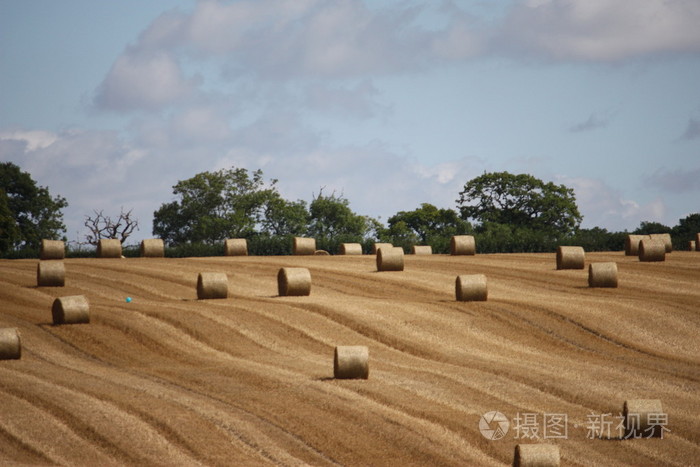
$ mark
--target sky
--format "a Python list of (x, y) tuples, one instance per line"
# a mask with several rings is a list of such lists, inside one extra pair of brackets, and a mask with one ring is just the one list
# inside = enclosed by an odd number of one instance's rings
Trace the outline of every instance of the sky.
[(700, 211), (700, 21), (700, 0), (472, 0), (434, 1), (290, 0), (188, 1), (0, 0), (0, 161), (16, 163), (52, 194), (65, 197), (70, 205), (64, 211), (68, 241), (84, 241), (84, 218), (97, 210), (116, 218), (123, 207), (138, 219), (140, 228), (131, 239), (151, 238), (153, 211), (175, 199), (172, 186), (199, 173), (234, 167), (263, 171), (265, 179), (278, 179), (278, 189), (286, 199), (310, 201), (321, 191), (345, 196), (354, 212), (386, 220), (396, 212), (417, 209), (423, 202), (454, 209), (465, 182), (486, 172), (526, 173), (574, 189), (584, 227), (600, 227), (615, 231), (635, 229), (643, 220), (675, 226), (680, 218)]

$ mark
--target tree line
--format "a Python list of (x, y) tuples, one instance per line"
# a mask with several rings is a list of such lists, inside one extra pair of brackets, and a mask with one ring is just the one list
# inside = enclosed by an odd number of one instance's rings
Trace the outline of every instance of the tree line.
[[(572, 188), (540, 180), (531, 175), (502, 172), (485, 173), (466, 182), (456, 201), (456, 209), (440, 208), (426, 202), (410, 211), (400, 211), (387, 219), (386, 225), (376, 218), (355, 213), (342, 193), (325, 193), (322, 187), (309, 203), (303, 200), (287, 200), (279, 193), (276, 179), (266, 180), (261, 170), (250, 171), (236, 167), (201, 173), (173, 185), (174, 200), (162, 204), (153, 214), (153, 235), (166, 241), (169, 256), (202, 256), (223, 254), (223, 240), (230, 238), (247, 238), (251, 254), (289, 254), (293, 236), (314, 237), (319, 248), (336, 254), (342, 242), (362, 243), (366, 252), (375, 241), (386, 242), (409, 249), (413, 245), (430, 245), (436, 253), (447, 253), (452, 235), (470, 234), (476, 237), (478, 252), (552, 252), (559, 245), (581, 245), (588, 251), (622, 250), (626, 234), (671, 233), (675, 248), (682, 250), (700, 229), (700, 213), (691, 214), (672, 227), (653, 222), (642, 222), (634, 232), (611, 232), (599, 227), (585, 229), (580, 227), (582, 219)], [(36, 255), (41, 238), (66, 240), (62, 211), (69, 203), (60, 196), (51, 196), (47, 187), (38, 187), (31, 176), (12, 163), (1, 163), (0, 168), (0, 257), (30, 257)], [(96, 244), (100, 238), (119, 238), (123, 243), (138, 225), (131, 212), (123, 210), (115, 220), (98, 210), (85, 217), (85, 225), (90, 231), (83, 243)], [(125, 246), (125, 255), (136, 254), (136, 248)]]

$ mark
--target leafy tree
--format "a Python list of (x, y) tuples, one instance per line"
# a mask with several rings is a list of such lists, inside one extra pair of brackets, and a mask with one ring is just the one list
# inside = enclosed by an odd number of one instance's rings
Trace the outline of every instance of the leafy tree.
[(63, 215), (61, 210), (68, 206), (67, 200), (60, 196), (52, 197), (46, 187), (37, 186), (35, 182), (27, 172), (23, 172), (17, 165), (9, 162), (0, 163), (0, 254), (7, 254), (10, 250), (22, 248), (38, 249), (42, 239), (66, 239), (62, 235), (66, 229), (63, 220)]
[(154, 214), (153, 233), (171, 244), (194, 242), (212, 243), (235, 237), (249, 237), (255, 233), (256, 226), (262, 221), (265, 207), (267, 203), (280, 197), (275, 187), (277, 180), (272, 180), (266, 185), (261, 169), (249, 174), (246, 169), (232, 168), (211, 172), (202, 172), (189, 179), (177, 183), (173, 188), (173, 192), (179, 199), (162, 205)]
[(292, 202), (286, 200), (279, 196), (271, 198), (265, 205), (264, 210), (264, 216), (261, 222), (263, 232), (275, 236), (302, 236), (306, 234), (310, 217), (306, 204), (303, 200)]
[(672, 228), (660, 223), (656, 222), (651, 222), (643, 221), (637, 229), (632, 233), (639, 235), (644, 235), (660, 233), (672, 233)]
[(687, 249), (687, 242), (696, 239), (696, 234), (700, 232), (700, 213), (693, 213), (679, 220), (678, 225), (674, 226), (672, 230), (672, 236), (675, 249)]
[(473, 219), (481, 224), (496, 223), (545, 232), (554, 238), (573, 233), (580, 224), (582, 217), (578, 210), (573, 190), (563, 185), (557, 185), (551, 182), (546, 183), (528, 174), (511, 174), (507, 172), (486, 173), (467, 182), (460, 194), (457, 204), (463, 219)]
[(471, 230), (471, 225), (467, 222), (459, 217), (456, 211), (449, 209), (439, 209), (431, 204), (423, 203), (420, 208), (410, 211), (401, 211), (388, 219), (390, 230), (393, 226), (403, 223), (408, 229), (414, 233), (420, 243), (426, 244), (430, 243), (430, 240), (439, 237), (446, 237), (450, 238), (454, 235), (465, 234)]
[(321, 189), (318, 195), (311, 202), (309, 207), (310, 217), (310, 221), (308, 229), (308, 235), (318, 239), (327, 239), (340, 237), (347, 238), (355, 238), (359, 240), (365, 238), (371, 230), (372, 224), (369, 217), (360, 215), (353, 212), (349, 206), (349, 201), (342, 196), (336, 196), (334, 193), (329, 196), (324, 196)]

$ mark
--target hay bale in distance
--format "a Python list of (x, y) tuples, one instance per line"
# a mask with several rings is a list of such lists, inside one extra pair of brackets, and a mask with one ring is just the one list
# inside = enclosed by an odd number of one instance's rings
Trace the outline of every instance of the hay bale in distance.
[(602, 262), (600, 263), (591, 263), (589, 266), (588, 282), (590, 287), (601, 287), (616, 288), (618, 285), (618, 273), (617, 264), (614, 262)]
[(100, 239), (97, 248), (97, 258), (122, 258), (122, 245), (119, 239)]
[(666, 248), (664, 243), (656, 239), (649, 238), (641, 241), (640, 242), (638, 251), (639, 261), (646, 262), (652, 262), (665, 261)]
[(368, 379), (369, 371), (368, 359), (369, 355), (368, 347), (364, 346), (336, 346), (334, 352), (334, 378), (339, 379)]
[(314, 255), (317, 256), (330, 256), (330, 254), (328, 251), (324, 250), (315, 250)]
[(234, 239), (226, 239), (224, 246), (224, 256), (248, 256), (247, 241), (245, 238), (236, 238)]
[(311, 276), (309, 270), (305, 268), (287, 267), (280, 269), (278, 273), (278, 292), (279, 296), (306, 296), (310, 295), (311, 287)]
[(342, 243), (340, 246), (340, 255), (363, 255), (362, 249), (362, 245), (359, 243)]
[(633, 399), (624, 401), (623, 410), (623, 416), (625, 423), (625, 437), (662, 437), (663, 426), (655, 423), (650, 423), (650, 416), (659, 415), (664, 414), (661, 401), (657, 399)]
[(560, 467), (560, 452), (558, 446), (551, 444), (518, 444), (515, 448), (513, 464), (514, 467)]
[(61, 260), (65, 258), (65, 245), (63, 241), (58, 240), (54, 240), (42, 239), (40, 249), (40, 260)]
[(55, 299), (52, 306), (52, 316), (54, 325), (67, 324), (72, 324), (89, 323), (89, 303), (87, 299), (84, 295), (77, 295), (73, 296), (60, 297)]
[(412, 254), (417, 255), (432, 255), (432, 246), (428, 245), (414, 245), (411, 250)]
[(404, 271), (404, 255), (403, 248), (399, 247), (382, 247), (378, 249), (376, 256), (377, 271)]
[(65, 267), (63, 261), (44, 261), (40, 260), (37, 266), (37, 286), (42, 287), (63, 287), (65, 284)]
[(700, 233), (696, 233), (696, 237), (695, 241), (696, 251), (700, 251)]
[(202, 272), (198, 274), (197, 289), (197, 293), (198, 299), (224, 299), (228, 297), (228, 279), (226, 273), (218, 272)]
[(316, 250), (316, 240), (313, 238), (295, 237), (293, 241), (293, 255), (314, 255)]
[(155, 239), (145, 239), (141, 241), (140, 248), (140, 257), (165, 257), (164, 242), (162, 239), (153, 238)]
[(458, 275), (455, 282), (456, 300), (459, 301), (486, 301), (488, 297), (487, 282), (486, 276), (482, 274), (475, 274), (471, 275)]
[(16, 328), (0, 328), (0, 360), (21, 359), (21, 338), (19, 332)]
[(556, 254), (556, 270), (571, 269), (584, 269), (585, 263), (585, 252), (582, 246), (558, 246)]
[(451, 255), (476, 255), (475, 244), (475, 240), (474, 236), (468, 235), (456, 235), (451, 238), (450, 247), (450, 251)]
[(372, 247), (372, 255), (376, 255), (380, 248), (391, 248), (394, 246), (390, 243), (374, 243)]
[(660, 234), (650, 234), (649, 237), (650, 239), (659, 241), (663, 243), (665, 247), (665, 252), (668, 253), (672, 252), (673, 250), (672, 238), (670, 233), (662, 233)]
[(638, 256), (639, 241), (650, 238), (648, 235), (628, 235), (625, 240), (625, 256)]
[(696, 242), (694, 241), (689, 241), (688, 246), (689, 244), (689, 251), (696, 251)]

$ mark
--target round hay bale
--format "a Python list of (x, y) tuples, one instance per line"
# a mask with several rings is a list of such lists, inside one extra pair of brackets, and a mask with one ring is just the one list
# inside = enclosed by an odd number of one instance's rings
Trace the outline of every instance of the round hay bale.
[(40, 249), (40, 260), (61, 260), (65, 258), (65, 245), (63, 241), (57, 240), (52, 240), (42, 239)]
[(376, 256), (377, 271), (404, 271), (404, 255), (403, 248), (399, 247), (382, 247), (378, 249)]
[(197, 293), (198, 299), (224, 299), (228, 297), (228, 279), (226, 273), (216, 272), (202, 272), (198, 274), (197, 289)]
[(21, 358), (21, 338), (19, 332), (16, 328), (0, 328), (0, 360), (19, 359)]
[(590, 287), (603, 287), (616, 288), (618, 285), (618, 273), (617, 264), (614, 262), (606, 262), (604, 263), (591, 263), (589, 266), (588, 282)]
[(372, 247), (372, 255), (376, 255), (380, 248), (392, 248), (394, 244), (388, 243), (374, 243)]
[(426, 245), (428, 246), (420, 246), (414, 245), (411, 250), (412, 254), (417, 255), (432, 255), (432, 246)]
[(330, 256), (330, 254), (328, 251), (324, 250), (316, 250), (314, 253), (315, 256)]
[(556, 254), (556, 270), (571, 269), (584, 269), (585, 257), (585, 252), (582, 246), (558, 246)]
[(481, 274), (475, 274), (471, 275), (457, 275), (455, 287), (457, 301), (486, 301), (488, 296), (486, 275)]
[(122, 247), (121, 242), (117, 239), (100, 239), (97, 248), (97, 258), (122, 258)]
[(665, 261), (666, 248), (664, 243), (659, 240), (650, 238), (640, 241), (638, 252), (639, 261), (646, 262), (652, 262)]
[(560, 453), (558, 445), (548, 444), (518, 444), (515, 448), (513, 464), (514, 467), (560, 467)]
[(639, 242), (650, 237), (647, 235), (628, 235), (625, 240), (625, 256), (638, 256)]
[(140, 257), (165, 257), (165, 252), (164, 241), (161, 239), (145, 239), (141, 241), (140, 248)]
[(336, 346), (334, 352), (334, 378), (339, 379), (368, 379), (369, 371), (368, 359), (369, 355), (368, 347), (364, 346)]
[(53, 303), (52, 308), (53, 325), (66, 324), (70, 324), (89, 323), (89, 304), (87, 298), (83, 295), (76, 295), (56, 298)]
[(695, 241), (696, 251), (700, 251), (700, 233), (698, 233), (697, 232)]
[(247, 241), (245, 238), (237, 238), (235, 239), (226, 239), (224, 247), (224, 256), (248, 256)]
[(475, 255), (476, 252), (475, 247), (475, 238), (470, 235), (459, 235), (451, 237), (450, 248), (450, 255)]
[(665, 252), (668, 253), (672, 252), (673, 250), (672, 238), (670, 233), (663, 233), (661, 234), (650, 234), (649, 236), (652, 240), (656, 240), (662, 242), (665, 247)]
[(63, 261), (42, 261), (40, 260), (37, 267), (37, 286), (42, 287), (63, 287), (65, 284), (65, 267)]
[(295, 237), (293, 241), (293, 255), (314, 255), (316, 248), (316, 240), (313, 238)]
[(278, 273), (278, 292), (279, 296), (306, 296), (310, 295), (311, 287), (311, 276), (309, 270), (304, 268), (285, 267), (287, 268), (281, 268)]
[(342, 243), (340, 246), (340, 255), (363, 255), (362, 249), (362, 245), (359, 243)]
[(694, 241), (688, 241), (689, 251), (696, 251), (696, 242)]
[[(624, 401), (623, 410), (623, 416), (625, 423), (625, 437), (662, 437), (663, 426), (657, 423), (654, 423), (654, 419), (658, 420), (659, 415), (664, 414), (661, 401), (657, 399), (633, 399)], [(652, 415), (652, 420), (649, 419)]]

